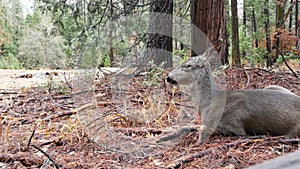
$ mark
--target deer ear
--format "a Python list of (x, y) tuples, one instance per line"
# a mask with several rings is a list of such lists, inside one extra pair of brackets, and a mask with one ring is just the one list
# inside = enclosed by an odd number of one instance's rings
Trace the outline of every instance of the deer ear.
[(219, 60), (218, 56), (218, 52), (215, 49), (213, 45), (211, 46), (207, 49), (203, 55), (203, 56), (205, 59), (205, 65), (209, 65), (214, 67), (215, 66), (219, 64), (218, 60)]
[(215, 57), (216, 54), (217, 56), (217, 51), (216, 51), (214, 46), (212, 44), (209, 48), (208, 46), (208, 49), (205, 51), (204, 56), (206, 59), (210, 59), (211, 57)]

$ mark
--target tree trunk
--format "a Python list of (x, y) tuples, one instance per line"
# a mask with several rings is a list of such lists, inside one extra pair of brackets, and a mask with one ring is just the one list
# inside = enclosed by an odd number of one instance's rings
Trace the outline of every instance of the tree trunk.
[(147, 55), (148, 59), (153, 59), (155, 65), (160, 66), (160, 65), (166, 68), (168, 67), (172, 67), (173, 66), (172, 59), (172, 29), (173, 23), (172, 19), (173, 9), (173, 0), (149, 0), (154, 3), (152, 3), (150, 9), (150, 15), (149, 34), (149, 39), (147, 42), (147, 47), (148, 51)]
[[(287, 0), (280, 0), (282, 1), (278, 1), (276, 5), (276, 22), (275, 20), (276, 27), (276, 31), (274, 36), (274, 40), (273, 44), (275, 49), (279, 49), (280, 51), (280, 35), (282, 34), (281, 29), (284, 28), (284, 10)], [(275, 63), (275, 62), (278, 57), (278, 51), (276, 51), (276, 56), (270, 60), (271, 64), (270, 62), (271, 65)]]
[(270, 24), (269, 17), (270, 19), (269, 13), (269, 9), (267, 7), (269, 3), (269, 0), (265, 0), (265, 3), (264, 4), (266, 8), (264, 8), (264, 13), (266, 16), (265, 26), (266, 38), (266, 47), (268, 52), (265, 56), (265, 58), (267, 61), (267, 67), (270, 67), (271, 66), (271, 62), (270, 57), (269, 57), (272, 51), (271, 52), (271, 47), (270, 32)]
[(282, 0), (278, 2), (277, 1), (276, 8), (276, 28), (283, 28), (284, 26), (284, 10), (286, 3), (287, 0)]
[(295, 7), (295, 32), (297, 36), (298, 30), (298, 0), (296, 0)]
[(209, 46), (211, 41), (213, 43), (222, 40), (222, 45), (220, 45), (219, 55), (223, 64), (228, 63), (226, 52), (227, 38), (225, 34), (226, 32), (226, 21), (225, 0), (191, 0), (191, 6), (190, 11), (191, 9), (192, 32), (191, 38), (192, 44), (192, 48), (191, 55), (196, 56), (202, 54)]
[(299, 52), (300, 50), (300, 39), (298, 27), (298, 22), (299, 24), (298, 19), (298, 0), (296, 0), (295, 9), (295, 32), (297, 36), (296, 45), (296, 46), (298, 50)]
[(241, 67), (240, 53), (239, 48), (239, 41), (238, 24), (237, 0), (231, 0), (231, 11), (232, 19), (231, 17), (232, 25), (232, 66), (235, 67)]
[[(252, 8), (252, 21), (253, 33), (256, 34), (257, 32), (257, 26), (255, 14), (255, 10), (256, 9)], [(258, 48), (258, 40), (256, 37), (254, 40), (254, 48)]]
[[(243, 24), (244, 28), (243, 29), (245, 38), (247, 35), (247, 18), (246, 9), (247, 11), (246, 6), (246, 1), (244, 0), (243, 3)], [(247, 55), (246, 51), (242, 51), (242, 55), (245, 57)]]
[[(292, 26), (293, 16), (292, 12), (290, 12), (289, 23), (289, 30), (291, 31)], [(293, 0), (291, 0), (291, 2), (289, 3), (293, 4)]]
[(109, 36), (109, 49), (110, 47), (109, 56), (111, 65), (109, 66), (115, 66), (114, 52), (113, 45), (113, 30), (114, 30), (112, 21), (113, 13), (113, 4), (112, 0), (110, 0), (110, 20), (109, 27), (110, 25)]

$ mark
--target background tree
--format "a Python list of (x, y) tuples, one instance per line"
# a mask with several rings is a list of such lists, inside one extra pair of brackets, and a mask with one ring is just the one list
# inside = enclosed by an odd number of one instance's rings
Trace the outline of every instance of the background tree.
[[(164, 63), (163, 67), (172, 67), (173, 64), (172, 59), (172, 55), (173, 41), (172, 37), (173, 25), (173, 0), (151, 0), (150, 13), (151, 11), (150, 18), (149, 29), (150, 33), (148, 35), (147, 47), (148, 51), (147, 53), (148, 57), (153, 58), (156, 65), (161, 65), (159, 64)], [(164, 34), (162, 34), (158, 33), (160, 32)]]
[(300, 32), (298, 28), (299, 23), (298, 8), (299, 3), (298, 0), (296, 0), (295, 7), (295, 33), (297, 38), (296, 43), (296, 47), (298, 50), (299, 52), (300, 50), (300, 39), (299, 41), (300, 37), (299, 32)]
[(20, 67), (20, 63), (16, 57), (17, 52), (18, 54), (18, 47), (17, 42), (21, 36), (21, 30), (23, 26), (23, 18), (21, 5), (19, 0), (6, 1), (4, 0), (0, 2), (0, 67), (2, 68), (6, 68), (15, 69)]
[(236, 67), (240, 67), (241, 66), (240, 53), (239, 46), (239, 42), (238, 21), (238, 15), (237, 4), (237, 0), (231, 0), (231, 17), (232, 35), (232, 66)]
[(196, 26), (191, 28), (192, 30), (191, 40), (192, 44), (192, 49), (194, 50), (191, 55), (194, 56), (201, 54), (205, 51), (209, 44), (209, 42), (204, 39), (202, 33), (197, 30), (200, 29), (207, 37), (209, 41), (213, 43), (222, 40), (223, 42), (221, 46), (220, 52), (220, 56), (223, 64), (228, 63), (228, 58), (226, 49), (227, 43), (227, 37), (225, 36), (226, 30), (226, 19), (225, 0), (214, 1), (208, 0), (191, 0), (191, 8), (190, 6), (191, 14), (191, 18), (192, 24)]
[[(50, 35), (41, 36), (42, 40), (52, 37), (60, 44), (58, 49), (63, 52), (64, 64), (69, 67), (89, 68), (99, 66), (114, 66), (139, 64), (143, 58), (143, 50), (148, 50), (150, 55), (146, 60), (153, 60), (156, 65), (165, 63), (165, 67), (171, 66), (175, 55), (184, 58), (190, 54), (186, 44), (192, 41), (192, 55), (201, 54), (207, 47), (209, 42), (223, 41), (220, 50), (220, 56), (224, 64), (228, 62), (228, 43), (232, 44), (230, 48), (234, 66), (241, 63), (251, 66), (275, 66), (282, 61), (282, 57), (277, 57), (275, 45), (289, 59), (299, 58), (298, 32), (298, 0), (277, 0), (271, 1), (267, 0), (239, 1), (243, 6), (243, 15), (238, 18), (229, 10), (236, 8), (236, 0), (229, 3), (231, 1), (187, 0), (180, 1), (154, 0), (110, 0), (102, 1), (86, 0), (68, 1), (46, 0), (35, 0), (34, 11), (41, 11), (41, 13), (36, 12), (30, 13), (24, 18), (20, 0), (2, 0), (0, 16), (0, 67), (18, 68), (26, 63), (28, 67), (35, 67), (41, 64), (28, 65), (32, 57), (24, 57), (26, 52), (24, 46), (27, 41), (30, 29), (34, 32), (46, 32), (37, 29), (45, 13), (53, 19), (48, 21), (55, 27)], [(192, 27), (192, 39), (182, 38), (190, 36), (188, 29), (190, 21), (197, 27)], [(162, 20), (164, 14), (174, 15), (173, 19)], [(130, 25), (131, 29), (120, 30), (120, 25)], [(241, 53), (236, 50), (238, 49), (243, 53), (243, 57), (237, 60), (233, 60)], [(35, 45), (27, 45), (28, 51), (34, 51)], [(149, 12), (157, 12), (162, 14), (155, 16), (149, 16)], [(154, 33), (139, 32), (141, 28), (150, 31)], [(43, 63), (45, 58), (41, 57), (36, 63)], [(234, 23), (234, 20), (241, 20), (242, 24)], [(295, 27), (295, 31), (285, 29), (290, 27)], [(53, 62), (52, 66), (62, 64)], [(60, 36), (63, 40), (55, 39)], [(169, 33), (155, 33), (164, 31)], [(178, 38), (172, 40), (172, 36)], [(240, 42), (237, 48), (236, 42)], [(200, 33), (196, 31), (200, 29)]]
[(24, 30), (23, 37), (20, 41), (18, 58), (23, 61), (22, 66), (26, 68), (47, 67), (54, 69), (60, 68), (64, 68), (66, 63), (66, 55), (63, 51), (65, 39), (59, 34), (58, 29), (54, 26), (50, 15), (42, 15), (41, 16), (39, 24), (35, 25)]
[(266, 17), (265, 25), (266, 41), (266, 46), (267, 52), (265, 56), (265, 58), (267, 61), (267, 67), (270, 67), (272, 63), (271, 62), (270, 58), (269, 54), (270, 55), (272, 51), (271, 46), (270, 29), (270, 21), (269, 17), (270, 18), (269, 10), (268, 6), (269, 8), (269, 0), (265, 0), (264, 7), (265, 7), (264, 9), (264, 13)]
[[(247, 5), (245, 4), (247, 4), (246, 0), (244, 0), (243, 3), (243, 36), (246, 37), (247, 35), (247, 12), (246, 14), (247, 9)], [(245, 50), (242, 50), (242, 54), (244, 58), (247, 54)]]

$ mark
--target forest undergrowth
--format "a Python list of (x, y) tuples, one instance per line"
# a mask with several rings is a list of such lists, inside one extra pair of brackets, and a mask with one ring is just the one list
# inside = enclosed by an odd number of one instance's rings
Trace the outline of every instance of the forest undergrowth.
[[(137, 76), (133, 76), (127, 79), (129, 83), (122, 85), (117, 90), (114, 83), (119, 82), (111, 75), (107, 74), (94, 82), (92, 92), (84, 90), (71, 88), (68, 82), (61, 84), (65, 90), (69, 90), (72, 92), (62, 92), (53, 87), (35, 88), (19, 91), (0, 91), (0, 168), (39, 168), (43, 166), (47, 168), (225, 168), (243, 168), (298, 150), (300, 138), (294, 137), (249, 136), (241, 137), (214, 136), (201, 145), (196, 145), (198, 136), (197, 132), (192, 132), (183, 138), (177, 138), (177, 142), (161, 144), (147, 144), (142, 141), (156, 140), (171, 129), (180, 124), (192, 123), (197, 126), (202, 122), (195, 112), (189, 94), (177, 87), (165, 83), (164, 79), (168, 71), (144, 73)], [(241, 89), (259, 89), (269, 85), (279, 85), (287, 88), (300, 96), (300, 71), (295, 71), (298, 78), (288, 71), (275, 71), (255, 68), (243, 69), (234, 69), (230, 68), (225, 70), (226, 76), (226, 86), (228, 90)]]

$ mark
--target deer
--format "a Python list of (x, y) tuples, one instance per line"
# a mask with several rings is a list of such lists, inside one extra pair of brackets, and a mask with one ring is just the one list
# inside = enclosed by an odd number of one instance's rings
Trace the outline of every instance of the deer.
[(198, 130), (199, 136), (197, 144), (201, 144), (212, 135), (220, 134), (221, 135), (235, 136), (258, 135), (265, 135), (278, 136), (282, 135), (295, 136), (300, 136), (300, 97), (283, 87), (274, 85), (269, 86), (263, 89), (249, 89), (233, 90), (219, 89), (213, 79), (212, 72), (214, 61), (218, 54), (215, 50), (213, 46), (211, 46), (201, 55), (195, 57), (191, 57), (170, 72), (166, 77), (166, 81), (173, 84), (184, 85), (189, 85), (191, 94), (192, 100), (197, 112), (201, 118), (201, 122), (202, 124)]

